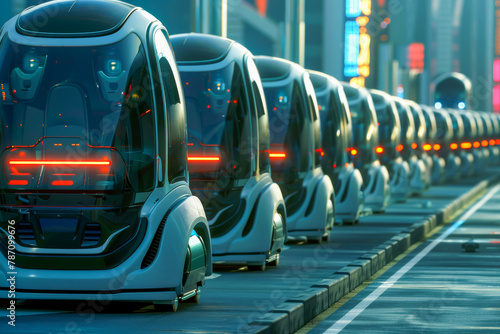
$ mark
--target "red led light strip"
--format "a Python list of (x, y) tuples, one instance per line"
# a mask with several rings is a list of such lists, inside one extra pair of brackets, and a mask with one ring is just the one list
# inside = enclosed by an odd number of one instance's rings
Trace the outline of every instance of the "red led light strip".
[(9, 165), (63, 165), (84, 166), (107, 166), (111, 165), (111, 161), (65, 161), (45, 160), (17, 160), (13, 161), (9, 161)]
[(269, 157), (272, 158), (286, 158), (286, 153), (278, 152), (276, 153), (269, 153)]
[(28, 181), (26, 180), (13, 180), (9, 181), (8, 185), (28, 185)]
[(186, 160), (190, 161), (220, 161), (220, 157), (213, 156), (201, 157), (194, 156), (186, 158), (188, 159)]
[(54, 186), (71, 186), (73, 185), (73, 181), (69, 180), (54, 180), (51, 184)]

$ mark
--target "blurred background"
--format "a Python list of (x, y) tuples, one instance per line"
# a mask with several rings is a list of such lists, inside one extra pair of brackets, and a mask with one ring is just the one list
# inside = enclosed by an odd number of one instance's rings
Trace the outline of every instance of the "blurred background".
[[(128, 0), (133, 4), (144, 8), (163, 22), (170, 34), (197, 32), (216, 34), (238, 41), (256, 55), (265, 54), (289, 59), (307, 68), (324, 72), (342, 80), (356, 83), (361, 86), (378, 89), (422, 103), (433, 104), (433, 80), (441, 74), (451, 72), (461, 72), (470, 78), (473, 87), (470, 109), (500, 112), (500, 0), (162, 0)], [(0, 24), (29, 6), (45, 2), (40, 0), (1, 0)]]

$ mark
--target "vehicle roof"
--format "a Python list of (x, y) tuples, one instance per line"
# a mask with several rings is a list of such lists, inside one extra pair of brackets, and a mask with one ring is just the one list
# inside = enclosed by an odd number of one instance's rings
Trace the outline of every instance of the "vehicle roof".
[(36, 6), (25, 9), (18, 17), (16, 25), (16, 29), (20, 34), (24, 35), (40, 37), (82, 37), (101, 36), (110, 34), (120, 29), (132, 12), (138, 8), (132, 5), (119, 1), (111, 0), (107, 1), (93, 0), (78, 1), (68, 0), (62, 0), (60, 1), (52, 1)]

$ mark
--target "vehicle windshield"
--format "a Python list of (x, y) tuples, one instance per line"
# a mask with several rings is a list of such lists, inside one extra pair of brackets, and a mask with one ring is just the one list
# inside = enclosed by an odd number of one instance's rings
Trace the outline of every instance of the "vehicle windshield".
[(212, 188), (223, 190), (227, 188), (242, 186), (249, 177), (251, 172), (252, 160), (250, 119), (246, 102), (244, 80), (240, 67), (232, 61), (230, 64), (217, 70), (209, 71), (199, 71), (185, 70), (185, 66), (180, 68), (186, 102), (188, 135), (188, 157), (191, 181), (217, 181)]
[(334, 108), (334, 96), (333, 92), (323, 94), (316, 94), (320, 118), (321, 129), (323, 142), (322, 146), (326, 156), (326, 160), (332, 160), (328, 162), (341, 163), (340, 159), (337, 159), (338, 150), (343, 148), (338, 147), (340, 144), (337, 139), (340, 139), (340, 111), (331, 110)]
[(349, 105), (351, 115), (352, 125), (353, 143), (354, 147), (359, 147), (366, 144), (366, 138), (368, 129), (370, 125), (370, 118), (363, 112), (362, 108), (361, 101), (359, 102), (353, 103)]
[[(288, 173), (303, 172), (308, 171), (309, 155), (309, 151), (307, 133), (307, 116), (299, 85), (296, 81), (292, 83), (276, 87), (271, 87), (264, 85), (266, 100), (269, 113), (269, 119), (271, 151), (272, 172)], [(280, 176), (277, 175), (274, 179), (281, 180)]]
[(0, 181), (0, 190), (15, 192), (50, 192), (59, 190), (77, 192), (121, 192), (127, 189), (139, 192), (152, 190), (154, 182), (155, 133), (152, 108), (152, 96), (146, 57), (141, 41), (136, 35), (132, 34), (123, 40), (113, 45), (90, 47), (55, 47), (22, 45), (14, 43), (7, 37), (1, 42), (0, 57), (0, 86), (3, 94), (0, 103), (0, 159), (3, 171)]
[(396, 125), (395, 117), (396, 117), (393, 111), (391, 104), (386, 104), (382, 107), (376, 109), (377, 113), (377, 118), (379, 126), (378, 125), (379, 137), (379, 143), (384, 146), (395, 146), (393, 142), (392, 134)]

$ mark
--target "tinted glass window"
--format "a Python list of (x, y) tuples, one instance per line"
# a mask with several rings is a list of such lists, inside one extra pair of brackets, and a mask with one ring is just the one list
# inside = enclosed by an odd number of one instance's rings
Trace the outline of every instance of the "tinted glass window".
[(171, 64), (175, 64), (172, 52), (169, 46), (168, 37), (167, 33), (163, 30), (156, 32), (155, 39), (156, 47), (158, 55), (158, 60), (161, 77), (166, 113), (167, 111), (167, 120), (168, 162), (166, 162), (168, 169), (168, 182), (183, 181), (187, 181), (187, 154), (186, 131), (186, 112), (179, 95), (181, 88), (179, 85), (180, 79), (173, 69)]
[(309, 167), (308, 162), (310, 151), (307, 131), (306, 127), (309, 116), (304, 104), (299, 84), (295, 80), (293, 83), (278, 87), (264, 87), (268, 111), (269, 111), (269, 121), (271, 148), (271, 152), (273, 159), (272, 170), (284, 173), (295, 173), (301, 171), (307, 171)]
[(189, 34), (182, 34), (171, 38), (172, 46), (174, 50), (177, 61), (181, 63), (186, 62), (208, 62), (221, 60), (227, 53), (232, 43), (230, 40), (218, 38), (216, 36)]
[(151, 85), (146, 56), (140, 40), (136, 35), (132, 34), (119, 43), (96, 47), (36, 47), (16, 44), (5, 39), (0, 51), (0, 84), (5, 95), (0, 104), (0, 156), (3, 170), (0, 189), (20, 190), (121, 191), (130, 187), (137, 192), (151, 190), (154, 184), (155, 132)]
[(370, 122), (368, 115), (364, 115), (361, 105), (361, 101), (355, 102), (349, 105), (351, 115), (353, 136), (353, 146), (358, 147), (366, 142), (366, 136)]
[(307, 94), (309, 111), (311, 115), (312, 121), (314, 141), (314, 162), (315, 166), (320, 166), (322, 157), (324, 153), (322, 149), (321, 136), (321, 127), (319, 119), (318, 111), (318, 107), (315, 94), (314, 89), (308, 75), (304, 75), (304, 81), (305, 85)]
[(259, 167), (260, 173), (265, 173), (270, 171), (269, 156), (270, 145), (269, 130), (269, 122), (263, 89), (260, 79), (259, 73), (252, 58), (248, 58), (247, 62), (247, 66), (252, 84), (252, 89), (255, 99), (255, 105), (257, 116), (258, 134), (259, 140), (258, 144), (259, 160)]
[(72, 34), (97, 34), (110, 32), (119, 27), (125, 20), (134, 7), (125, 3), (115, 1), (111, 2), (95, 0), (76, 1), (70, 0), (52, 2), (31, 8), (23, 12), (19, 19), (18, 24), (22, 31), (33, 34), (61, 34), (65, 35)]
[(241, 70), (237, 64), (233, 62), (218, 70), (198, 72), (185, 71), (181, 70), (181, 76), (184, 88), (186, 102), (188, 133), (188, 151), (189, 169), (191, 180), (216, 180), (217, 189), (224, 188), (230, 178), (233, 186), (242, 185), (250, 176), (253, 155), (250, 139), (250, 132), (251, 128), (245, 96), (246, 96), (243, 76)]

